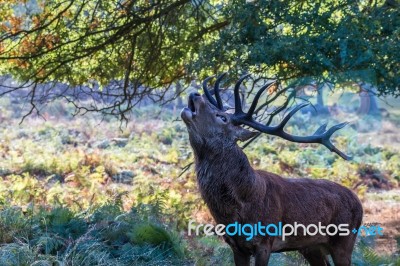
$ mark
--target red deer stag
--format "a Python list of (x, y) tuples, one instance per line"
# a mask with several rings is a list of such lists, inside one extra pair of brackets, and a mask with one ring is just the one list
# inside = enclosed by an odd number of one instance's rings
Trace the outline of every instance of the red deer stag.
[(240, 85), (248, 75), (239, 79), (234, 88), (235, 110), (233, 114), (225, 112), (219, 92), (219, 84), (225, 73), (216, 80), (214, 88), (215, 100), (206, 86), (211, 77), (207, 78), (203, 81), (204, 96), (191, 92), (188, 101), (188, 106), (182, 110), (181, 116), (187, 127), (190, 143), (194, 152), (196, 173), (200, 191), (216, 223), (226, 225), (234, 223), (245, 224), (282, 224), (323, 225), (321, 226), (347, 224), (349, 234), (345, 235), (319, 233), (315, 235), (305, 235), (301, 229), (296, 236), (290, 236), (283, 240), (281, 236), (256, 236), (249, 241), (243, 235), (229, 236), (224, 234), (224, 239), (232, 248), (236, 265), (250, 265), (250, 257), (255, 256), (255, 265), (267, 265), (271, 252), (298, 250), (312, 266), (329, 265), (328, 254), (330, 254), (335, 265), (350, 265), (352, 252), (357, 235), (350, 232), (353, 228), (359, 228), (363, 213), (362, 206), (356, 195), (350, 190), (336, 183), (326, 180), (315, 180), (304, 178), (287, 179), (270, 172), (252, 169), (245, 154), (237, 144), (237, 140), (244, 141), (258, 134), (240, 126), (245, 125), (260, 132), (278, 136), (290, 141), (302, 143), (320, 143), (346, 160), (350, 158), (339, 150), (331, 143), (330, 138), (334, 132), (344, 127), (346, 123), (338, 124), (326, 130), (326, 125), (321, 126), (312, 136), (295, 136), (284, 131), (285, 125), (292, 116), (307, 104), (302, 104), (296, 107), (276, 126), (267, 126), (254, 120), (252, 116), (261, 95), (271, 84), (262, 87), (257, 93), (247, 113), (243, 112), (239, 92)]

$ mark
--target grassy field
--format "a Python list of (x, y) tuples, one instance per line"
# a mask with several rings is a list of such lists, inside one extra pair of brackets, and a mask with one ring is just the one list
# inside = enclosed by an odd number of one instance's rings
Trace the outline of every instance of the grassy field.
[[(184, 124), (178, 119), (179, 111), (162, 109), (152, 106), (138, 109), (131, 121), (121, 127), (120, 121), (93, 115), (72, 118), (70, 106), (55, 102), (42, 111), (46, 120), (31, 116), (21, 124), (21, 106), (4, 98), (0, 100), (0, 265), (227, 265), (231, 265), (231, 250), (218, 237), (187, 236), (187, 223), (191, 219), (201, 223), (213, 221), (200, 197), (192, 167), (184, 171), (193, 160)], [(354, 265), (400, 265), (399, 253), (400, 231), (400, 199), (399, 194), (400, 172), (400, 138), (398, 134), (400, 119), (396, 105), (389, 108), (390, 116), (378, 120), (341, 114), (336, 117), (337, 121), (350, 120), (352, 124), (334, 138), (337, 146), (355, 156), (352, 162), (343, 161), (323, 147), (295, 144), (267, 136), (262, 136), (245, 150), (253, 166), (286, 176), (330, 179), (353, 189), (363, 201), (366, 216), (363, 222), (380, 222), (387, 233), (384, 238), (360, 238), (353, 256)], [(287, 129), (296, 134), (314, 131), (323, 121), (300, 115)], [(296, 253), (273, 254), (271, 265), (307, 265)]]

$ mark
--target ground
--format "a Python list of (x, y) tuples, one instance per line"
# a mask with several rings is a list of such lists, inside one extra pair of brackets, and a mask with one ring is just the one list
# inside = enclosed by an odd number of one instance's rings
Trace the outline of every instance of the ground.
[[(70, 106), (57, 102), (42, 111), (46, 121), (39, 117), (30, 117), (20, 125), (21, 107), (1, 98), (0, 132), (0, 211), (19, 206), (24, 216), (33, 213), (51, 218), (52, 208), (59, 207), (71, 209), (68, 220), (80, 215), (78, 221), (90, 224), (95, 214), (98, 228), (121, 219), (122, 213), (131, 214), (132, 210), (141, 210), (156, 205), (157, 222), (149, 228), (162, 228), (180, 236), (170, 241), (175, 250), (187, 250), (179, 254), (179, 260), (191, 264), (205, 265), (227, 263), (231, 257), (230, 250), (220, 239), (201, 236), (191, 238), (186, 235), (188, 220), (195, 220), (200, 223), (213, 222), (198, 192), (193, 167), (184, 168), (193, 162), (193, 157), (188, 141), (185, 126), (179, 119), (179, 111), (146, 106), (137, 111), (130, 121), (125, 125), (112, 118), (102, 118), (97, 115), (71, 117), (72, 110)], [(244, 150), (253, 167), (292, 177), (326, 178), (342, 184), (356, 192), (362, 201), (364, 209), (364, 223), (379, 223), (384, 229), (384, 237), (361, 238), (354, 254), (355, 265), (363, 265), (368, 260), (383, 264), (389, 261), (395, 261), (399, 254), (400, 220), (400, 166), (398, 130), (400, 124), (399, 107), (391, 108), (389, 117), (371, 120), (344, 113), (332, 118), (313, 119), (306, 115), (300, 115), (288, 127), (289, 131), (299, 134), (314, 131), (325, 120), (331, 124), (350, 119), (351, 124), (333, 138), (337, 146), (354, 155), (354, 161), (344, 161), (323, 147), (294, 144), (277, 138), (263, 136)], [(10, 245), (18, 245), (24, 241), (19, 235), (4, 235), (0, 254), (12, 254)], [(65, 254), (64, 261), (70, 261), (64, 248), (80, 244), (79, 240), (89, 232), (82, 232), (83, 236), (77, 235), (76, 242), (71, 241), (56, 229), (62, 241), (57, 254)], [(288, 265), (302, 265), (298, 256), (293, 253), (274, 255), (273, 261)], [(135, 237), (127, 239), (121, 235), (121, 248), (130, 245), (142, 247), (143, 241), (138, 241)], [(122, 207), (105, 216), (103, 206), (118, 204)], [(0, 226), (7, 226), (9, 233), (18, 223), (6, 223), (0, 219)], [(150, 247), (158, 242), (151, 237), (144, 241)], [(40, 214), (39, 206), (44, 206), (50, 213)], [(35, 236), (40, 238), (47, 229), (43, 227)], [(42, 248), (32, 250), (32, 254), (43, 253)], [(37, 242), (28, 244), (34, 248)]]

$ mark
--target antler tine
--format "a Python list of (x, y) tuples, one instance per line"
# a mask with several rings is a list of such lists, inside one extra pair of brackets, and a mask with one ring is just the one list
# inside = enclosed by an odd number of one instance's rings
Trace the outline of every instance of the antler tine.
[(220, 81), (224, 78), (227, 73), (228, 72), (225, 72), (221, 74), (217, 79), (214, 86), (214, 90), (215, 96), (217, 103), (219, 109), (223, 110), (223, 106), (220, 94), (219, 93), (219, 87)]
[(246, 74), (239, 79), (235, 85), (234, 89), (235, 107), (235, 113), (236, 115), (240, 114), (244, 114), (243, 113), (241, 105), (241, 100), (239, 92), (240, 86), (241, 84), (244, 80), (245, 79), (251, 75), (252, 74)]
[[(289, 112), (289, 114), (284, 117), (280, 123), (276, 126), (267, 126), (255, 121), (252, 117), (247, 114), (243, 115), (238, 115), (234, 114), (231, 119), (232, 119), (233, 123), (237, 125), (244, 124), (254, 128), (264, 133), (280, 136), (284, 138), (285, 138), (286, 135), (291, 136), (285, 132), (284, 129), (285, 126), (292, 116), (299, 110), (304, 107), (308, 105), (308, 103), (303, 103), (299, 105), (298, 105)], [(316, 133), (320, 131), (322, 127), (320, 127), (316, 132)], [(292, 136), (294, 137), (298, 137), (302, 138), (303, 137), (297, 136)], [(279, 134), (284, 133), (283, 136)]]
[(256, 121), (252, 117), (247, 114), (243, 115), (243, 113), (237, 114), (235, 113), (231, 118), (234, 124), (238, 125), (243, 124), (253, 128), (263, 133), (278, 136), (282, 138), (293, 142), (302, 143), (318, 143), (323, 145), (329, 149), (330, 151), (334, 152), (347, 161), (352, 159), (352, 157), (345, 154), (333, 145), (329, 138), (338, 130), (349, 124), (346, 122), (333, 126), (326, 131), (326, 124), (324, 124), (318, 128), (314, 134), (310, 136), (300, 136), (292, 135), (284, 131), (284, 127), (293, 115), (298, 111), (308, 105), (308, 103), (304, 103), (297, 106), (287, 115), (284, 118), (277, 126), (267, 126)]
[(273, 81), (269, 83), (268, 83), (259, 89), (259, 90), (255, 96), (251, 105), (251, 106), (248, 111), (246, 116), (249, 118), (251, 118), (253, 114), (258, 103), (259, 98), (260, 98), (262, 93), (267, 89), (273, 85), (277, 81)]
[(207, 98), (210, 102), (212, 104), (216, 107), (218, 108), (218, 104), (217, 103), (210, 93), (207, 87), (207, 84), (209, 80), (215, 77), (216, 76), (211, 76), (209, 77), (208, 77), (204, 79), (202, 84), (204, 93), (205, 94)]
[(318, 135), (326, 131), (326, 129), (327, 123), (326, 123), (322, 125), (315, 131), (316, 132), (312, 135)]
[(277, 127), (278, 127), (282, 130), (290, 119), (296, 112), (305, 107), (309, 105), (308, 103), (303, 103), (296, 106), (290, 111), (288, 115), (285, 116)]
[(333, 134), (335, 132), (338, 130), (339, 130), (348, 124), (348, 122), (343, 122), (345, 123), (336, 124), (338, 125), (333, 126), (326, 131), (325, 132), (325, 127), (324, 130), (321, 132), (317, 132), (324, 126), (326, 126), (326, 124), (321, 126), (316, 132), (314, 135), (318, 133), (320, 133), (319, 136), (321, 136), (321, 143), (331, 151), (335, 152), (336, 153), (344, 159), (346, 160), (350, 160), (353, 158), (352, 157), (347, 155), (342, 152), (336, 147), (333, 144), (330, 140), (330, 138)]

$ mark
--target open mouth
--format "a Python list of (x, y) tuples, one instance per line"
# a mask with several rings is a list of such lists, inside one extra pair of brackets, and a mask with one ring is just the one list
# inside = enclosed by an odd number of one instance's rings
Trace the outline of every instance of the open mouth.
[(196, 115), (196, 110), (194, 102), (192, 98), (190, 97), (188, 101), (188, 107), (192, 113), (193, 116)]
[(191, 93), (188, 98), (188, 102), (187, 107), (183, 108), (182, 112), (181, 113), (181, 117), (185, 123), (189, 126), (190, 126), (193, 121), (194, 118), (196, 117), (199, 110), (200, 104), (201, 99), (199, 94), (197, 93)]

